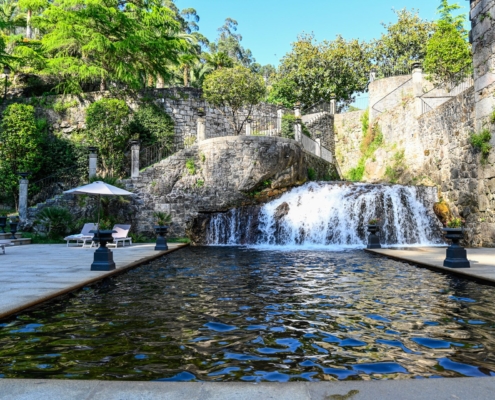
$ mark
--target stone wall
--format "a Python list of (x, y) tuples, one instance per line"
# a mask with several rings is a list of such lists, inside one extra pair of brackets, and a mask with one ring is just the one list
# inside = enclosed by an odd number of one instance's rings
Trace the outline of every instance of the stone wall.
[[(493, 95), (495, 87), (495, 0), (471, 0), (471, 7), (470, 16), (472, 28), (470, 35), (470, 40), (472, 44), (475, 87), (476, 130), (480, 130), (490, 114), (492, 113), (495, 105), (495, 99)], [(492, 144), (495, 144), (495, 136), (492, 140)]]
[(365, 112), (361, 110), (342, 114), (335, 114), (335, 125), (334, 129), (335, 133), (335, 151), (336, 159), (344, 176), (346, 175), (349, 170), (356, 167), (361, 156), (360, 147), (363, 138), (362, 125), (362, 117)]

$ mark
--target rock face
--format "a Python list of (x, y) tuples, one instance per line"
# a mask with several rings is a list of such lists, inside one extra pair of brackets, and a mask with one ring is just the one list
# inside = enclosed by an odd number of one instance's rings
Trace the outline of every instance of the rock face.
[(184, 236), (187, 230), (191, 236), (198, 236), (197, 231), (201, 229), (202, 214), (225, 212), (235, 207), (253, 206), (278, 196), (289, 188), (303, 184), (307, 179), (309, 167), (315, 171), (317, 180), (329, 175), (334, 166), (304, 151), (295, 140), (274, 137), (240, 136), (209, 139), (180, 152), (143, 171), (139, 178), (125, 181), (127, 188), (136, 192), (138, 196), (133, 205), (137, 205), (138, 211), (134, 218), (137, 223), (137, 231), (144, 234), (152, 234), (152, 212), (157, 211), (172, 212), (174, 223), (170, 232), (170, 236)]

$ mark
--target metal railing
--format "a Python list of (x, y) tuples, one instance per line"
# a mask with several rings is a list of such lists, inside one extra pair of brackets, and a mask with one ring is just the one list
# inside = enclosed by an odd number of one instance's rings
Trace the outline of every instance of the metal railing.
[(474, 79), (470, 67), (468, 70), (460, 71), (457, 76), (453, 78), (454, 83), (438, 83), (431, 89), (422, 95), (420, 96), (421, 102), (421, 115), (428, 112), (450, 100), (451, 98), (456, 97), (468, 89), (474, 86)]
[(413, 68), (412, 63), (409, 62), (399, 63), (382, 62), (375, 66), (375, 74), (374, 79), (379, 79), (391, 77), (396, 76), (411, 75)]
[(402, 83), (402, 84), (387, 94), (372, 106), (372, 110), (379, 113), (382, 113), (388, 109), (393, 108), (399, 104), (403, 99), (403, 91), (408, 89), (408, 87), (412, 85), (413, 81), (411, 76), (411, 78)]
[(82, 175), (78, 165), (75, 165), (70, 167), (62, 169), (47, 177), (31, 183), (29, 185), (29, 189), (28, 206), (33, 206), (37, 204), (46, 202), (49, 199), (61, 194), (65, 191), (81, 185), (81, 184), (85, 183), (85, 179)]
[(169, 157), (182, 149), (187, 146), (183, 145), (182, 147), (179, 139), (178, 141), (176, 136), (175, 138), (168, 138), (151, 145), (140, 150), (139, 155), (139, 165), (140, 169), (146, 168), (160, 161)]
[(333, 113), (332, 106), (330, 103), (324, 101), (320, 101), (320, 102), (314, 104), (301, 110), (301, 115), (303, 116), (312, 114), (323, 113)]

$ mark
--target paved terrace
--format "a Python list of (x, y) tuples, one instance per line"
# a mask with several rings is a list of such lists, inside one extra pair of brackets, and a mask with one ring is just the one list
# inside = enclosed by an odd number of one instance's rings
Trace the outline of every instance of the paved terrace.
[(471, 268), (456, 269), (443, 267), (443, 262), (446, 255), (446, 248), (438, 247), (417, 247), (419, 248), (392, 249), (367, 249), (368, 252), (389, 257), (401, 261), (409, 262), (438, 271), (445, 272), (457, 275), (467, 279), (476, 280), (491, 284), (495, 284), (495, 248), (481, 248), (467, 249), (467, 257), (471, 264)]
[(222, 400), (232, 399), (239, 400), (265, 400), (270, 399), (287, 400), (420, 400), (424, 399), (447, 400), (478, 400), (493, 399), (495, 391), (495, 378), (446, 378), (444, 379), (423, 379), (374, 381), (264, 383), (260, 384), (227, 382), (223, 383), (150, 382), (83, 381), (67, 380), (24, 380), (0, 379), (0, 400), (38, 400), (43, 399), (58, 400), (62, 399), (73, 400), (125, 400), (129, 399), (149, 400), (153, 399)]
[(117, 269), (109, 272), (90, 271), (95, 249), (84, 249), (80, 247), (69, 247), (58, 245), (35, 245), (6, 247), (6, 255), (0, 254), (0, 286), (2, 294), (0, 298), (0, 319), (8, 316), (48, 300), (78, 289), (107, 277), (121, 273), (126, 270), (150, 261), (163, 255), (188, 245), (182, 244), (169, 244), (169, 251), (163, 252), (154, 251), (154, 244), (140, 244), (112, 249)]

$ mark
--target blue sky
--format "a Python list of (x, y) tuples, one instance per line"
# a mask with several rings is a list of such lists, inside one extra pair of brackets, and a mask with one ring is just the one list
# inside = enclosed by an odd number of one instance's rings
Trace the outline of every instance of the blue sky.
[[(378, 37), (383, 29), (380, 23), (396, 22), (392, 9), (417, 9), (422, 18), (433, 20), (437, 17), (436, 10), (441, 0), (278, 0), (176, 0), (176, 4), (180, 9), (192, 7), (196, 9), (201, 19), (199, 24), (201, 32), (212, 41), (218, 36), (217, 30), (228, 16), (239, 22), (238, 32), (243, 36), (242, 46), (250, 49), (259, 64), (270, 64), (278, 65), (279, 60), (290, 50), (290, 44), (297, 39), (298, 34), (314, 32), (317, 40), (332, 39), (339, 34), (348, 39), (355, 38), (366, 40)], [(463, 7), (461, 11), (467, 14), (469, 10), (469, 1), (456, 0)]]

